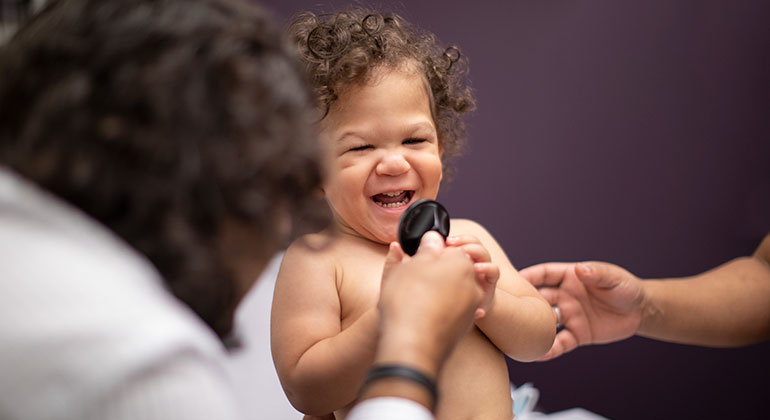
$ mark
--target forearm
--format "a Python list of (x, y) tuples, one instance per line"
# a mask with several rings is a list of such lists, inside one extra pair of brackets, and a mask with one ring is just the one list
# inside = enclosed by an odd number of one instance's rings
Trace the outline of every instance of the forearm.
[[(411, 334), (409, 327), (391, 329), (390, 333), (386, 333), (381, 336), (375, 361), (379, 365), (394, 365), (410, 367), (416, 369), (434, 380), (439, 376), (440, 367), (444, 360), (445, 351), (430, 334)], [(425, 387), (413, 381), (400, 377), (393, 377), (374, 381), (364, 388), (360, 396), (361, 401), (376, 399), (389, 399), (388, 403), (381, 402), (377, 409), (368, 413), (382, 419), (403, 418), (428, 419), (434, 418), (431, 413), (435, 408), (436, 401), (433, 394)], [(393, 412), (393, 398), (399, 399), (399, 412)], [(406, 401), (418, 404), (409, 406)], [(389, 412), (381, 411), (386, 408)], [(384, 404), (391, 404), (385, 408)]]
[(553, 342), (556, 331), (555, 320), (551, 308), (542, 298), (529, 296), (518, 297), (498, 289), (495, 294), (492, 310), (483, 318), (475, 323), (493, 343), (502, 351), (510, 357), (518, 361), (535, 361), (549, 350)]
[[(391, 322), (390, 327), (381, 334), (374, 363), (378, 365), (395, 365), (413, 368), (434, 380), (438, 378), (440, 369), (447, 357), (449, 350), (442, 341), (430, 334), (438, 328), (427, 329), (418, 327), (421, 323), (416, 320), (405, 323)], [(425, 407), (429, 410), (433, 410), (436, 402), (430, 392), (423, 386), (418, 384), (413, 381), (398, 377), (376, 380), (364, 388), (360, 396), (362, 400), (381, 397), (396, 397), (411, 400)]]
[(643, 315), (638, 335), (673, 342), (718, 347), (729, 347), (746, 345), (770, 339), (770, 267), (763, 258), (757, 256), (739, 258), (702, 274), (688, 278), (661, 280), (648, 280), (643, 282), (644, 292)]
[(302, 354), (294, 367), (281, 379), (288, 398), (297, 409), (308, 414), (323, 415), (344, 407), (355, 399), (366, 372), (373, 362), (378, 338), (379, 320), (376, 308), (371, 308), (352, 324), (335, 336), (323, 340), (315, 344)]

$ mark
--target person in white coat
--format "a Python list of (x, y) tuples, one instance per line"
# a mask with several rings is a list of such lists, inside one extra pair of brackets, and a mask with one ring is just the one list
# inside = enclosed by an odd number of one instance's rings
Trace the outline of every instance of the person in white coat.
[[(322, 181), (321, 153), (309, 127), (309, 94), (300, 70), (269, 17), (251, 4), (234, 0), (56, 0), (22, 26), (0, 53), (0, 369), (0, 417), (4, 419), (229, 419), (259, 417), (260, 413), (240, 413), (224, 365), (227, 349), (238, 344), (232, 334), (233, 312), (272, 255), (296, 235), (326, 224), (329, 217), (316, 192)], [(353, 418), (430, 418), (435, 399), (430, 387), (457, 339), (470, 327), (484, 293), (475, 277), (472, 262), (458, 249), (445, 248), (438, 235), (428, 234), (414, 258), (395, 253), (387, 261), (379, 306), (381, 317), (377, 362), (397, 367), (388, 374), (369, 378)], [(417, 376), (410, 366), (421, 366)]]

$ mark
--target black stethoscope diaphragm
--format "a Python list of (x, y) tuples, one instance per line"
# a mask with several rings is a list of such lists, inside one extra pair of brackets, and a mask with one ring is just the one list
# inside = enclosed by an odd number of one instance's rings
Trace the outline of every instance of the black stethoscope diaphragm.
[(450, 218), (446, 209), (438, 202), (434, 200), (420, 200), (411, 205), (402, 215), (399, 223), (398, 232), (398, 240), (403, 250), (410, 256), (416, 253), (423, 235), (430, 230), (435, 230), (443, 236), (444, 240), (448, 237), (450, 228)]

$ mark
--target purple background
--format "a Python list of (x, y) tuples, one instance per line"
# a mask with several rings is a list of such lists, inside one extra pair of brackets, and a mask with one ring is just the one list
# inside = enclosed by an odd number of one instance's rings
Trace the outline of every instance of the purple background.
[[(726, 1), (708, 0), (654, 2), (619, 0), (584, 2), (562, 1), (463, 2), (435, 0), (409, 3), (390, 1), (372, 2), (436, 33), (445, 45), (457, 44), (470, 59), (472, 80), (479, 108), (469, 119), (469, 151), (458, 160), (455, 181), (443, 187), (440, 197), (453, 216), (476, 219), (494, 234), (518, 268), (545, 261), (607, 260), (624, 266), (641, 277), (683, 276), (698, 273), (735, 257), (751, 253), (770, 227), (770, 3), (765, 0)], [(580, 349), (553, 362), (509, 365), (514, 383), (531, 382), (541, 390), (540, 408), (549, 412), (580, 406), (613, 419), (770, 419), (770, 343), (729, 350), (697, 348), (634, 338), (624, 342)], [(299, 10), (330, 11), (349, 3), (302, 0), (262, 1), (283, 20)]]

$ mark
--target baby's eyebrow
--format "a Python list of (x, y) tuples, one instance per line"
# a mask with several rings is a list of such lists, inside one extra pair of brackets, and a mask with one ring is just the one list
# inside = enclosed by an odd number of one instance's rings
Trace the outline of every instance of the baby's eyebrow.
[(409, 127), (406, 131), (413, 132), (420, 130), (426, 130), (435, 131), (435, 129), (434, 125), (426, 121), (422, 121), (424, 122), (418, 122), (410, 126)]
[(365, 140), (366, 136), (361, 134), (359, 131), (349, 130), (348, 130), (337, 136), (336, 142), (341, 142), (345, 140), (349, 137), (355, 137), (356, 139)]
[[(407, 137), (416, 133), (422, 134), (426, 132), (435, 132), (436, 130), (435, 126), (430, 121), (418, 121), (413, 123), (408, 123), (399, 128), (399, 132), (402, 135)], [(347, 129), (337, 136), (335, 142), (339, 143), (351, 137), (360, 140), (367, 141), (368, 138), (377, 136), (377, 132), (373, 130), (369, 130), (360, 128), (354, 129)]]

